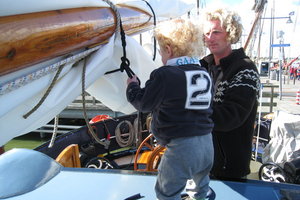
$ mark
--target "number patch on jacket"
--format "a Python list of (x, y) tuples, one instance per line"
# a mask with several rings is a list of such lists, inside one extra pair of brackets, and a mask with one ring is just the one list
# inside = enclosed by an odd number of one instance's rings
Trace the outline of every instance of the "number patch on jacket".
[(208, 73), (204, 71), (187, 71), (185, 72), (187, 83), (186, 88), (187, 86), (187, 94), (185, 108), (188, 109), (192, 109), (196, 110), (207, 109), (210, 107), (211, 101), (212, 96), (211, 91), (212, 84), (211, 79)]

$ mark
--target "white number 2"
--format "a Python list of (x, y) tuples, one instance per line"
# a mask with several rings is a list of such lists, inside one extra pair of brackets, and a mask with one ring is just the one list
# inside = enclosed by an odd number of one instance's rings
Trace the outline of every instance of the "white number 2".
[(208, 73), (204, 71), (187, 71), (185, 72), (187, 83), (186, 85), (187, 89), (187, 95), (185, 107), (187, 109), (200, 110), (209, 108), (211, 101), (211, 90), (212, 84), (211, 79)]

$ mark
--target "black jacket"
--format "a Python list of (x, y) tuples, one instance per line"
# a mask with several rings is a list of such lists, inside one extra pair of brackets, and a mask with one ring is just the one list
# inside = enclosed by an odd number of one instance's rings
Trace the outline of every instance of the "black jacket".
[[(259, 90), (260, 86), (259, 76), (255, 65), (245, 54), (242, 48), (234, 51), (228, 56), (220, 60), (220, 65), (223, 75), (216, 87), (213, 103), (213, 120), (215, 125), (213, 131), (213, 137), (215, 153), (214, 164), (211, 173), (214, 176), (218, 178), (239, 178), (245, 176), (250, 173), (251, 148), (254, 129), (254, 125), (257, 111)], [(213, 55), (209, 55), (201, 60), (201, 65), (206, 67), (210, 72), (214, 66)]]
[[(142, 88), (136, 83), (130, 83), (127, 88), (127, 99), (136, 109), (142, 112), (152, 112), (152, 131), (160, 144), (165, 145), (173, 138), (193, 136), (203, 135), (211, 133), (213, 126), (211, 116), (212, 112), (212, 108), (211, 104), (213, 95), (211, 79), (205, 68), (195, 64), (188, 64), (190, 65), (170, 66), (163, 66), (155, 70), (151, 73), (150, 78), (146, 83), (144, 88)], [(192, 74), (188, 75), (190, 71)]]

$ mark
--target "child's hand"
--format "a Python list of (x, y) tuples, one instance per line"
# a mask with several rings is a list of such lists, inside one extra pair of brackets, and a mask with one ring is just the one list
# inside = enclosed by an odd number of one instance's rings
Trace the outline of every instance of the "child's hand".
[(135, 74), (132, 78), (128, 78), (127, 81), (127, 85), (131, 83), (131, 82), (135, 82), (139, 83), (139, 82), (136, 75)]

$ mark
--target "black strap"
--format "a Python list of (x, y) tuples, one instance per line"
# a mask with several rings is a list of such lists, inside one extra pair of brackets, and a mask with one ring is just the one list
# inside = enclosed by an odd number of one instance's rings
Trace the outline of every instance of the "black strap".
[[(122, 25), (122, 21), (120, 19), (120, 29), (121, 39), (123, 50), (123, 56), (121, 57), (121, 61), (120, 68), (118, 69), (112, 70), (105, 73), (106, 74), (114, 73), (115, 72), (119, 71), (123, 72), (125, 70), (129, 78), (132, 78), (135, 74), (131, 69), (129, 66), (130, 66), (130, 62), (126, 56), (126, 39), (124, 30)], [(143, 0), (149, 7), (151, 10), (153, 14), (154, 24), (155, 27), (156, 25), (156, 16), (154, 11), (151, 5), (145, 0)], [(154, 39), (154, 49), (153, 60), (155, 60), (156, 56), (156, 42), (157, 44), (155, 37)], [(139, 82), (140, 84), (140, 80), (138, 80)]]
[[(154, 25), (155, 27), (156, 25), (156, 16), (154, 11), (152, 7), (149, 2), (148, 2), (145, 0), (143, 0), (149, 7), (151, 10), (153, 15)], [(156, 39), (154, 36), (154, 48), (153, 57), (153, 61), (154, 61), (156, 57), (156, 53), (157, 45)]]
[(122, 21), (120, 19), (120, 29), (121, 39), (123, 50), (123, 56), (121, 57), (121, 61), (120, 68), (118, 69), (106, 72), (105, 74), (108, 74), (113, 73), (119, 71), (123, 72), (125, 70), (128, 76), (128, 77), (132, 78), (135, 73), (131, 70), (129, 66), (130, 66), (130, 62), (126, 56), (126, 39), (124, 30), (122, 25)]

